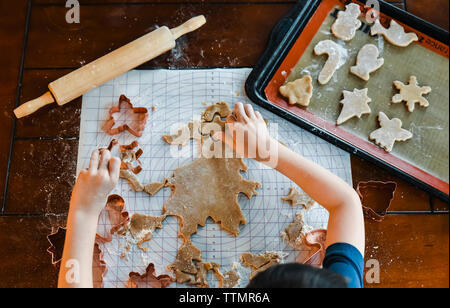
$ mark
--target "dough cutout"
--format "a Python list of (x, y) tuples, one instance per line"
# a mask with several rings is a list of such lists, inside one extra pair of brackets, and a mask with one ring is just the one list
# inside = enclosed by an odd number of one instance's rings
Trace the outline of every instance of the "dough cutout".
[(219, 281), (219, 288), (233, 288), (237, 285), (238, 285), (241, 279), (241, 277), (239, 273), (233, 270), (230, 270), (223, 274), (224, 280), (220, 283)]
[(428, 86), (424, 86), (422, 87), (418, 85), (417, 77), (411, 76), (409, 80), (409, 84), (406, 85), (400, 81), (394, 81), (394, 86), (401, 92), (395, 95), (392, 99), (392, 103), (397, 103), (406, 102), (406, 106), (408, 107), (409, 112), (413, 112), (415, 109), (415, 104), (418, 103), (422, 107), (429, 107), (429, 101), (423, 97), (423, 95), (431, 93), (432, 89)]
[(307, 75), (303, 77), (292, 82), (290, 82), (279, 88), (280, 94), (289, 99), (289, 105), (293, 105), (297, 104), (305, 107), (309, 105), (313, 94), (313, 89), (312, 80), (311, 76)]
[(131, 187), (135, 192), (140, 192), (144, 191), (144, 187), (140, 182), (136, 176), (135, 174), (128, 170), (120, 170), (120, 178), (127, 180)]
[(266, 252), (264, 255), (262, 254), (243, 253), (241, 256), (241, 262), (244, 266), (249, 268), (253, 270), (249, 278), (252, 279), (259, 273), (269, 268), (270, 267), (281, 263), (282, 259), (278, 253), (272, 252)]
[[(202, 262), (201, 251), (196, 247), (192, 243), (188, 238), (178, 250), (175, 262), (168, 266), (168, 269), (172, 271), (175, 275), (175, 281), (180, 284), (187, 283), (187, 284), (205, 288), (209, 287), (206, 279), (208, 271), (213, 270), (215, 274), (219, 273), (218, 277), (222, 277), (219, 270), (220, 266), (216, 263), (210, 263)], [(219, 283), (220, 285), (221, 278), (219, 278)]]
[(163, 188), (168, 187), (169, 179), (165, 178), (163, 182), (156, 182), (150, 183), (144, 186), (144, 191), (148, 194), (152, 196), (156, 194)]
[(357, 30), (362, 26), (362, 22), (358, 19), (361, 14), (360, 5), (353, 3), (349, 3), (346, 7), (345, 11), (339, 11), (337, 18), (334, 24), (332, 25), (331, 30), (334, 36), (345, 41), (349, 41), (353, 39), (356, 34), (356, 30)]
[(315, 54), (319, 56), (324, 54), (328, 54), (328, 59), (319, 75), (318, 80), (320, 84), (324, 85), (328, 83), (338, 68), (340, 67), (341, 63), (344, 59), (344, 55), (341, 46), (331, 40), (323, 40), (316, 45), (314, 49)]
[(378, 129), (372, 132), (369, 137), (371, 141), (372, 140), (378, 145), (383, 148), (388, 152), (391, 152), (393, 148), (396, 141), (405, 141), (411, 139), (414, 135), (409, 131), (401, 128), (402, 126), (402, 121), (397, 118), (390, 119), (382, 112), (380, 112), (378, 117), (380, 124), (381, 128)]
[(219, 102), (215, 104), (208, 106), (205, 110), (202, 115), (202, 120), (205, 122), (211, 122), (216, 114), (219, 114), (221, 118), (225, 118), (231, 115), (232, 111), (229, 106), (228, 103), (224, 102)]
[(304, 244), (304, 239), (307, 233), (307, 232), (311, 231), (309, 227), (305, 224), (302, 213), (297, 213), (294, 219), (293, 223), (286, 227), (284, 232), (282, 232), (281, 236), (288, 244), (291, 248), (300, 250)]
[(391, 20), (389, 29), (383, 27), (378, 18), (374, 24), (371, 28), (371, 35), (373, 36), (378, 34), (383, 35), (388, 42), (396, 46), (402, 47), (406, 47), (410, 45), (413, 41), (418, 41), (418, 37), (414, 32), (406, 33), (404, 28), (395, 21)]
[(302, 205), (307, 210), (309, 210), (315, 203), (315, 201), (310, 198), (306, 193), (302, 193), (298, 191), (295, 187), (291, 187), (288, 196), (280, 198), (284, 201), (287, 201), (291, 203), (291, 206)]
[[(110, 135), (117, 135), (125, 131), (127, 131), (131, 134), (137, 137), (141, 137), (146, 125), (148, 116), (148, 109), (141, 107), (134, 108), (129, 99), (125, 95), (121, 95), (119, 99), (118, 105), (110, 108), (109, 114), (109, 118), (103, 126), (103, 130)], [(115, 113), (120, 115), (116, 118), (114, 117)], [(121, 123), (116, 126), (117, 122)]]
[(353, 92), (345, 91), (344, 89), (343, 93), (344, 99), (340, 102), (343, 106), (342, 110), (337, 120), (337, 125), (340, 125), (354, 117), (361, 118), (362, 115), (371, 113), (371, 110), (368, 104), (372, 101), (368, 96), (368, 89), (367, 88), (360, 90), (355, 88)]
[(165, 215), (157, 217), (144, 215), (143, 214), (135, 213), (131, 218), (125, 230), (130, 233), (133, 238), (138, 241), (136, 246), (141, 250), (147, 252), (149, 248), (145, 247), (141, 247), (144, 243), (150, 241), (153, 237), (153, 232), (157, 229), (162, 229), (162, 222), (166, 219)]
[(375, 45), (371, 44), (367, 44), (362, 47), (358, 54), (356, 66), (350, 68), (351, 73), (357, 76), (366, 81), (370, 80), (370, 73), (374, 72), (380, 68), (384, 63), (384, 58), (378, 58), (379, 54), (379, 50)]
[(154, 264), (150, 263), (147, 268), (145, 273), (142, 275), (138, 273), (134, 272), (129, 273), (129, 279), (127, 285), (128, 288), (165, 288), (169, 286), (173, 281), (171, 277), (167, 275), (162, 275), (156, 276), (156, 272)]
[(172, 135), (163, 135), (162, 137), (165, 142), (170, 145), (174, 145), (185, 146), (190, 139), (199, 140), (201, 139), (201, 132), (200, 134), (201, 122), (199, 121), (193, 121), (191, 122), (190, 122), (186, 125), (180, 128), (176, 134)]
[(262, 185), (257, 182), (245, 180), (240, 173), (242, 171), (246, 172), (248, 168), (244, 163), (242, 159), (211, 159), (199, 158), (190, 164), (176, 169), (173, 176), (170, 180), (170, 186), (172, 190), (172, 194), (163, 207), (163, 213), (166, 215), (177, 216), (180, 220), (180, 233), (184, 238), (188, 238), (193, 234), (197, 232), (198, 225), (204, 226), (208, 217), (211, 217), (215, 222), (220, 224), (220, 227), (235, 236), (239, 234), (239, 225), (247, 223), (236, 200), (239, 193), (244, 193), (249, 199), (258, 192), (255, 190)]

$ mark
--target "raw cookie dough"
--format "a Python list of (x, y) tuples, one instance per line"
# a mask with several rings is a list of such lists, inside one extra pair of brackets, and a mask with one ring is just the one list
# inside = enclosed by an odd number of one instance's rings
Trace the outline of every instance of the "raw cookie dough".
[(358, 18), (361, 14), (360, 5), (353, 3), (351, 3), (346, 6), (346, 11), (339, 11), (337, 18), (334, 24), (332, 25), (331, 30), (334, 36), (345, 41), (349, 41), (353, 39), (355, 35), (357, 30), (361, 27), (362, 23)]
[(260, 188), (261, 184), (257, 182), (245, 180), (240, 173), (242, 171), (247, 171), (248, 167), (244, 163), (242, 159), (218, 159), (214, 158), (210, 159), (199, 158), (190, 164), (179, 168), (175, 171), (173, 177), (170, 181), (170, 186), (172, 190), (172, 195), (164, 205), (163, 210), (164, 214), (180, 217), (180, 233), (186, 238), (197, 232), (198, 225), (204, 226), (207, 218), (211, 217), (216, 223), (220, 223), (221, 228), (229, 232), (236, 237), (239, 232), (239, 225), (246, 222), (237, 201), (237, 194), (244, 193), (249, 199), (257, 193), (256, 188)]
[(253, 270), (250, 276), (250, 280), (254, 277), (260, 272), (264, 271), (270, 267), (281, 263), (281, 258), (278, 253), (272, 252), (267, 252), (263, 255), (261, 254), (243, 253), (241, 256), (241, 262), (244, 266), (249, 268)]
[(291, 187), (288, 196), (280, 198), (284, 201), (289, 201), (291, 204), (291, 206), (302, 205), (304, 206), (306, 210), (309, 210), (315, 203), (315, 201), (310, 198), (306, 193), (302, 193), (298, 191), (295, 187)]
[(392, 99), (392, 103), (400, 103), (405, 101), (408, 108), (409, 112), (413, 112), (415, 108), (415, 104), (418, 103), (422, 107), (429, 107), (429, 101), (422, 96), (428, 94), (432, 91), (431, 87), (427, 86), (421, 87), (418, 84), (417, 78), (415, 76), (411, 76), (409, 80), (409, 84), (406, 85), (400, 81), (394, 81), (394, 84), (397, 89), (400, 90), (400, 93), (395, 95)]
[(144, 187), (139, 181), (135, 175), (131, 171), (127, 170), (120, 170), (120, 178), (127, 180), (130, 185), (135, 192), (140, 192), (144, 191)]
[(169, 179), (165, 178), (163, 182), (156, 182), (150, 183), (144, 186), (144, 191), (148, 194), (152, 196), (156, 194), (163, 188), (168, 186)]
[(185, 283), (201, 287), (209, 287), (207, 280), (207, 274), (209, 270), (213, 270), (216, 275), (220, 266), (215, 263), (202, 262), (201, 251), (196, 247), (192, 243), (188, 238), (178, 250), (175, 262), (168, 266), (168, 269), (172, 271), (175, 275), (175, 281), (180, 284)]
[(293, 105), (297, 104), (305, 107), (309, 105), (313, 92), (312, 78), (308, 75), (303, 77), (292, 82), (290, 82), (279, 88), (280, 94), (289, 99), (289, 104)]
[(215, 115), (215, 114), (219, 114), (221, 118), (225, 118), (229, 116), (232, 112), (227, 102), (219, 102), (215, 104), (207, 107), (202, 115), (202, 119), (203, 121), (208, 122), (212, 121)]
[(293, 223), (290, 224), (280, 236), (289, 244), (289, 246), (295, 249), (300, 249), (304, 242), (304, 238), (307, 232), (311, 231), (309, 227), (304, 223), (303, 216), (301, 213), (297, 213), (294, 219)]
[(372, 101), (368, 96), (368, 89), (367, 88), (360, 90), (355, 88), (353, 92), (345, 91), (344, 89), (343, 93), (344, 99), (340, 102), (343, 106), (342, 110), (337, 120), (337, 125), (340, 125), (354, 117), (360, 118), (364, 114), (370, 114), (371, 110), (368, 104)]
[(380, 123), (381, 128), (374, 131), (369, 136), (370, 140), (374, 140), (375, 143), (386, 150), (387, 152), (391, 152), (396, 141), (405, 141), (412, 138), (413, 134), (407, 130), (401, 128), (402, 126), (402, 121), (397, 118), (390, 119), (381, 111), (378, 118)]
[(232, 288), (239, 284), (240, 278), (241, 280), (240, 274), (233, 270), (229, 270), (224, 274), (223, 275), (224, 278), (221, 284), (219, 284), (219, 288)]
[(375, 45), (371, 44), (367, 44), (362, 47), (358, 54), (356, 66), (350, 68), (351, 73), (357, 76), (366, 81), (370, 80), (370, 73), (371, 73), (379, 69), (384, 63), (384, 58), (378, 58), (379, 54), (379, 50)]
[(149, 216), (137, 213), (132, 216), (127, 228), (133, 238), (138, 241), (136, 246), (140, 249), (144, 251), (148, 251), (148, 248), (142, 246), (142, 244), (151, 240), (153, 236), (153, 233), (157, 228), (160, 229), (162, 228), (162, 222), (166, 219), (166, 215), (158, 217)]
[(333, 41), (329, 40), (323, 40), (316, 45), (314, 49), (316, 55), (328, 54), (328, 59), (319, 75), (318, 79), (319, 83), (323, 85), (328, 83), (334, 74), (341, 64), (344, 58), (344, 53), (343, 55), (342, 47)]
[(413, 41), (418, 41), (418, 36), (414, 33), (406, 33), (403, 27), (393, 20), (391, 20), (390, 27), (389, 29), (384, 28), (380, 23), (379, 19), (377, 19), (371, 29), (371, 35), (373, 36), (379, 34), (383, 35), (387, 41), (394, 45), (401, 47), (406, 47), (410, 45)]
[(183, 146), (187, 144), (187, 143), (190, 139), (199, 140), (201, 139), (201, 134), (200, 130), (201, 126), (201, 122), (199, 121), (194, 121), (190, 122), (186, 125), (180, 128), (176, 134), (172, 135), (163, 135), (162, 138), (167, 144)]

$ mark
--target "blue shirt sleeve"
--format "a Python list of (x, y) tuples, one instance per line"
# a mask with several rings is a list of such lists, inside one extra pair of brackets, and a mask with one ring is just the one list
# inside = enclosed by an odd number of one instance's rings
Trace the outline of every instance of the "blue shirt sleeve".
[(345, 277), (349, 288), (363, 288), (364, 259), (358, 249), (352, 245), (345, 243), (335, 243), (327, 248), (323, 263), (323, 267), (328, 269)]

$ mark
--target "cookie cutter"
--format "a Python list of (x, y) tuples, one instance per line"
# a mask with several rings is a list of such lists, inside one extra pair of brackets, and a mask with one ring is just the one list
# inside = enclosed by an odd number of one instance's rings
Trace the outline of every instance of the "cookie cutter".
[(55, 265), (61, 261), (63, 254), (65, 240), (66, 234), (66, 228), (58, 227), (58, 229), (54, 232), (48, 235), (47, 234), (47, 239), (49, 242), (51, 246), (47, 249), (47, 251), (52, 257), (52, 264)]
[(395, 192), (398, 184), (394, 182), (368, 181), (366, 182), (359, 182), (356, 190), (361, 200), (363, 210), (365, 217), (377, 222), (383, 221), (390, 207), (395, 196)]
[(174, 281), (173, 278), (168, 275), (162, 275), (156, 276), (156, 272), (154, 264), (150, 263), (146, 268), (146, 272), (142, 275), (138, 273), (134, 272), (129, 273), (129, 278), (127, 286), (129, 288), (139, 288), (139, 284), (144, 284), (153, 288), (166, 288)]
[(108, 214), (108, 217), (110, 221), (112, 226), (109, 232), (104, 236), (97, 234), (96, 237), (96, 241), (100, 243), (107, 243), (112, 241), (112, 235), (116, 233), (122, 233), (129, 222), (130, 218), (129, 213), (125, 209), (125, 202), (123, 198), (119, 195), (114, 194), (109, 196), (107, 200), (106, 206), (105, 208)]
[[(103, 126), (103, 130), (110, 135), (117, 135), (125, 131), (127, 131), (131, 134), (137, 137), (141, 137), (144, 130), (146, 126), (148, 115), (149, 117), (147, 108), (141, 107), (134, 107), (129, 99), (125, 95), (121, 95), (119, 99), (118, 105), (111, 107), (109, 111), (109, 118)], [(115, 113), (120, 113), (125, 107), (132, 110), (133, 119), (131, 120), (130, 124), (124, 124), (117, 127), (114, 127), (116, 123), (114, 116)]]
[(325, 243), (327, 234), (327, 230), (323, 229), (318, 229), (310, 232), (305, 235), (305, 242), (308, 246), (312, 247), (316, 247), (319, 249), (305, 261), (302, 263), (316, 267), (322, 267), (323, 261), (325, 257)]

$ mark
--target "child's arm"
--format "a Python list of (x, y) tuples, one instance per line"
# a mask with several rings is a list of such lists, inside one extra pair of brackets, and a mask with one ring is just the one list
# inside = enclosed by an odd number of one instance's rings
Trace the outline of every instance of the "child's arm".
[[(260, 113), (254, 111), (251, 105), (243, 105), (239, 103), (235, 105), (234, 115), (227, 119), (229, 133), (215, 136), (222, 139), (227, 145), (233, 147), (241, 156), (248, 157), (248, 153), (252, 153), (251, 147), (256, 148), (256, 153), (260, 153), (255, 157), (251, 157), (263, 162), (269, 160), (266, 155), (270, 155), (270, 161), (277, 159), (276, 170), (287, 176), (306, 192), (309, 196), (328, 210), (330, 214), (326, 246), (341, 242), (353, 245), (364, 255), (365, 241), (364, 221), (361, 203), (357, 193), (343, 180), (329, 171), (297, 154), (270, 137), (265, 123)], [(244, 143), (237, 144), (235, 135), (245, 133)], [(270, 145), (270, 150), (266, 151), (264, 145)]]
[(110, 152), (105, 149), (94, 151), (91, 156), (90, 165), (88, 170), (83, 170), (79, 175), (72, 194), (67, 224), (67, 230), (63, 256), (59, 276), (58, 287), (63, 288), (93, 288), (92, 270), (93, 252), (99, 215), (106, 204), (108, 195), (118, 182), (120, 167), (120, 159), (112, 157)]

